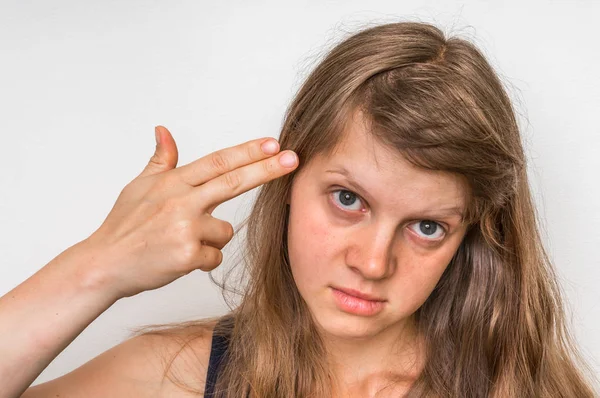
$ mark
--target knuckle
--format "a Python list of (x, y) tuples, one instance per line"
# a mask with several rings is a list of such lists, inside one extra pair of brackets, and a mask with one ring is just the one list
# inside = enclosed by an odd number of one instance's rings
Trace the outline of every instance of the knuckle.
[(245, 149), (247, 158), (251, 160), (253, 160), (257, 157), (256, 156), (254, 153), (254, 149), (252, 145), (247, 145)]
[(192, 222), (186, 219), (180, 220), (175, 223), (176, 232), (180, 240), (184, 242), (192, 242), (195, 240)]
[(217, 249), (206, 247), (204, 247), (201, 255), (198, 260), (197, 267), (207, 272), (212, 270), (221, 264), (223, 256), (221, 251)]
[(275, 173), (276, 169), (273, 160), (271, 160), (263, 162), (263, 168), (265, 172), (267, 175), (271, 175)]
[(231, 223), (227, 222), (225, 222), (224, 231), (224, 235), (226, 236), (226, 240), (229, 241), (233, 238), (235, 232), (233, 227)]
[(221, 250), (215, 249), (213, 250), (206, 250), (204, 256), (204, 263), (208, 265), (213, 266), (213, 268), (217, 266), (222, 262), (223, 256)]
[(241, 186), (241, 178), (239, 172), (235, 171), (230, 172), (224, 175), (226, 187), (231, 189), (235, 191), (236, 190)]
[(210, 159), (211, 165), (219, 174), (223, 174), (229, 170), (229, 163), (228, 159), (221, 153), (219, 152), (215, 152), (211, 154)]
[(198, 242), (188, 241), (181, 245), (179, 252), (180, 258), (183, 264), (187, 266), (194, 263), (200, 254), (201, 246)]
[(149, 164), (150, 163), (158, 165), (162, 165), (164, 162), (164, 160), (156, 153), (154, 153), (149, 160)]

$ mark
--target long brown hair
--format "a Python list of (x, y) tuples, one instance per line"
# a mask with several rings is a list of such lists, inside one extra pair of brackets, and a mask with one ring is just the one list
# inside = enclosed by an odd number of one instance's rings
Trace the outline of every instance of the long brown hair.
[[(215, 334), (226, 334), (226, 327), (232, 328), (227, 358), (215, 387), (221, 397), (330, 397), (332, 392), (324, 345), (292, 277), (286, 248), (288, 212), (286, 203), (295, 174), (316, 155), (330, 153), (342, 142), (345, 123), (358, 107), (369, 119), (372, 136), (382, 143), (402, 153), (412, 164), (426, 169), (447, 171), (467, 177), (472, 195), (465, 221), (470, 228), (432, 294), (415, 314), (418, 329), (426, 344), (426, 363), (406, 397), (593, 397), (592, 375), (567, 328), (561, 290), (554, 269), (541, 241), (537, 211), (533, 203), (527, 175), (527, 164), (513, 106), (497, 74), (475, 45), (458, 37), (446, 37), (438, 27), (422, 22), (397, 22), (365, 28), (348, 37), (331, 49), (307, 78), (287, 109), (279, 140), (282, 149), (291, 149), (299, 155), (300, 165), (296, 171), (261, 186), (248, 218), (239, 227), (247, 227), (241, 256), (244, 272), (239, 290), (211, 279), (226, 291), (238, 291), (239, 300), (226, 319), (231, 320), (214, 329)], [(208, 324), (209, 319), (178, 325), (179, 329)]]

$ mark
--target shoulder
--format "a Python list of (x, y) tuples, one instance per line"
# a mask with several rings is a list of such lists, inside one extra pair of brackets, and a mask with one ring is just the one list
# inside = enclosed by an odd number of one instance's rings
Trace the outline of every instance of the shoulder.
[(198, 391), (204, 391), (211, 351), (213, 330), (216, 322), (212, 322), (209, 327), (186, 329), (178, 334), (168, 335), (145, 335), (149, 349), (153, 350), (153, 356), (158, 363), (156, 366), (160, 374), (158, 379), (161, 383), (160, 396), (187, 397), (197, 397), (197, 394), (185, 393), (188, 388)]
[(191, 390), (204, 391), (212, 341), (213, 322), (208, 328), (188, 328), (168, 334), (145, 334), (133, 337), (113, 347), (71, 372), (54, 380), (30, 388), (20, 397), (27, 398), (54, 396), (81, 397), (159, 396), (182, 397), (199, 397)]
[(131, 340), (140, 339), (136, 344), (141, 354), (147, 353), (146, 357), (150, 357), (151, 368), (150, 373), (154, 375), (152, 381), (156, 386), (153, 391), (147, 391), (152, 393), (161, 392), (158, 396), (181, 397), (198, 397), (199, 395), (190, 390), (204, 391), (211, 351), (213, 330), (216, 322), (212, 322), (208, 327), (192, 327), (166, 335), (158, 334), (149, 334), (136, 337)]

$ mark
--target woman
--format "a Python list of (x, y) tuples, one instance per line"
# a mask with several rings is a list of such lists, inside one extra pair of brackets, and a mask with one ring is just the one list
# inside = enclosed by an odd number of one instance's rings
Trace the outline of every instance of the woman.
[[(83, 392), (86, 384), (91, 397), (117, 391), (150, 397), (150, 388), (165, 380), (180, 396), (251, 397), (591, 397), (595, 395), (576, 347), (567, 330), (560, 291), (551, 263), (542, 245), (526, 173), (526, 161), (512, 105), (495, 72), (475, 46), (458, 38), (446, 38), (437, 27), (424, 23), (403, 22), (377, 26), (358, 32), (332, 49), (305, 82), (288, 108), (278, 145), (299, 156), (289, 169), (275, 163), (281, 156), (259, 156), (258, 139), (177, 169), (176, 145), (167, 129), (159, 128), (160, 148), (142, 174), (126, 187), (104, 224), (89, 238), (44, 267), (86, 283), (97, 315), (118, 299), (162, 286), (198, 267), (206, 272), (221, 263), (220, 249), (233, 237), (228, 224), (208, 216), (219, 203), (264, 182), (248, 220), (244, 258), (247, 284), (243, 285), (240, 303), (222, 318), (138, 330), (137, 336), (100, 356), (86, 369), (28, 390), (23, 397)], [(153, 365), (164, 359), (163, 378), (143, 378), (130, 358), (146, 356)], [(192, 198), (203, 203), (203, 217), (179, 213)], [(1, 299), (2, 321), (8, 318), (11, 302)], [(75, 262), (90, 259), (86, 272), (76, 271)], [(90, 319), (90, 308), (76, 319)], [(126, 386), (124, 379), (140, 381)]]

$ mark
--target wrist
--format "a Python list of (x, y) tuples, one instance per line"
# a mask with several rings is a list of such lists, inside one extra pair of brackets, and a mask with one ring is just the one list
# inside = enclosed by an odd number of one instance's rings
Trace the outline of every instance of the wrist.
[(113, 289), (114, 283), (107, 271), (105, 264), (108, 260), (101, 250), (90, 241), (86, 239), (70, 247), (53, 260), (68, 276), (73, 284), (83, 291), (89, 292), (93, 292), (102, 296), (106, 301), (114, 303), (122, 297)]

